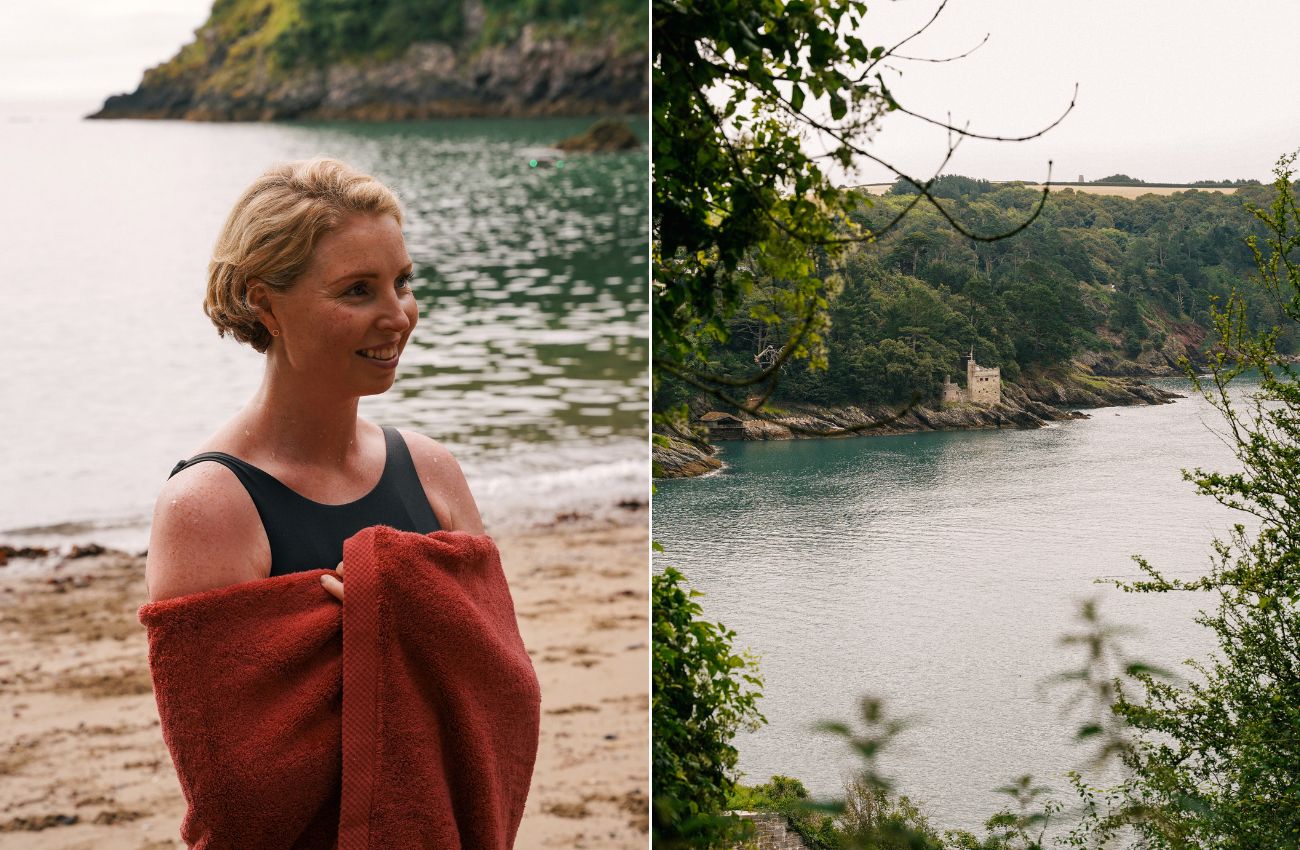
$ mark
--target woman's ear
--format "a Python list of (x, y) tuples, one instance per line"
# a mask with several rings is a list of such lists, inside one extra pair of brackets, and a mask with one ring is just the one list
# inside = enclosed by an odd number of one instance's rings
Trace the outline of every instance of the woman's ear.
[(274, 313), (272, 291), (263, 281), (257, 278), (252, 278), (248, 282), (245, 299), (249, 307), (257, 314), (258, 318), (272, 336), (279, 336), (280, 329)]

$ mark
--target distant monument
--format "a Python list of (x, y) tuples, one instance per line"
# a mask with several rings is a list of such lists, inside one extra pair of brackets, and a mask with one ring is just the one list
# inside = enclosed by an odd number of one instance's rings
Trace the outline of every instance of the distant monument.
[(976, 404), (993, 406), (1000, 403), (1001, 390), (1000, 367), (980, 367), (975, 360), (972, 346), (971, 352), (963, 357), (966, 364), (966, 387), (953, 383), (947, 374), (941, 389), (941, 407), (963, 404)]

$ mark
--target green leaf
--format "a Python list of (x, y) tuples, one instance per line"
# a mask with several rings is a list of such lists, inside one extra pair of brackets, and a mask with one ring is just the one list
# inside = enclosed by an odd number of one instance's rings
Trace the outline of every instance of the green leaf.
[(829, 93), (829, 100), (831, 111), (831, 115), (834, 120), (838, 121), (844, 118), (847, 112), (847, 106), (843, 98), (835, 92)]

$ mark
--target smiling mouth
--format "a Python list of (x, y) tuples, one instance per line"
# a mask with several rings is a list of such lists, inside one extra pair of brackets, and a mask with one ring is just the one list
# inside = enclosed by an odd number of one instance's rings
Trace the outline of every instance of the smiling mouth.
[(395, 344), (379, 348), (366, 349), (355, 352), (360, 355), (369, 359), (383, 361), (391, 360), (397, 356), (399, 347)]

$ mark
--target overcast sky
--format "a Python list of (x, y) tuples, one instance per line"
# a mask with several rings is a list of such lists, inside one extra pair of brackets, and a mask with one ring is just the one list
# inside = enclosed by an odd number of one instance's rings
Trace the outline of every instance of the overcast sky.
[[(1075, 82), (1080, 86), (1076, 108), (1061, 125), (1036, 141), (1014, 144), (966, 140), (947, 171), (990, 179), (1042, 180), (1052, 159), (1054, 179), (1096, 179), (1119, 171), (1154, 183), (1243, 177), (1267, 180), (1278, 154), (1300, 147), (1299, 54), (1300, 2), (1282, 0), (953, 0), (929, 31), (906, 47), (910, 55), (938, 57), (962, 54), (989, 33), (989, 41), (969, 57), (948, 64), (900, 63), (903, 75), (886, 77), (900, 102), (912, 110), (970, 125), (970, 130), (1000, 135), (1025, 135), (1051, 123), (1069, 103)], [(945, 135), (897, 113), (884, 121), (873, 149), (909, 173), (929, 177), (945, 151)], [(939, 3), (916, 0), (879, 0), (870, 6), (866, 36), (870, 44), (889, 44), (923, 24)], [(863, 172), (865, 182), (888, 179), (886, 171), (878, 168)]]
[[(1076, 81), (1079, 85), (1077, 107), (1064, 123), (1041, 139), (1019, 144), (966, 141), (947, 171), (992, 179), (1042, 179), (1052, 158), (1056, 179), (1096, 178), (1120, 171), (1152, 182), (1245, 177), (1267, 179), (1277, 155), (1300, 146), (1300, 110), (1295, 93), (1300, 67), (1295, 40), (1300, 31), (1300, 2), (1285, 0), (953, 0), (931, 30), (908, 46), (910, 54), (935, 57), (962, 53), (989, 33), (989, 41), (972, 56), (949, 64), (903, 63), (903, 75), (889, 78), (898, 98), (911, 109), (970, 123), (971, 130), (1004, 135), (1027, 134), (1051, 122), (1068, 104)], [(206, 17), (211, 0), (0, 0), (0, 100), (57, 98), (96, 105), (108, 94), (133, 90), (145, 68), (171, 57)], [(943, 156), (944, 136), (903, 115), (888, 116), (873, 148), (908, 173), (928, 177)], [(888, 44), (920, 25), (938, 6), (937, 0), (875, 0), (868, 15), (868, 42)], [(876, 168), (862, 171), (861, 182), (889, 180), (889, 172)]]
[(108, 95), (134, 90), (146, 68), (169, 59), (206, 19), (212, 0), (0, 0), (0, 100), (64, 100), (95, 105)]

